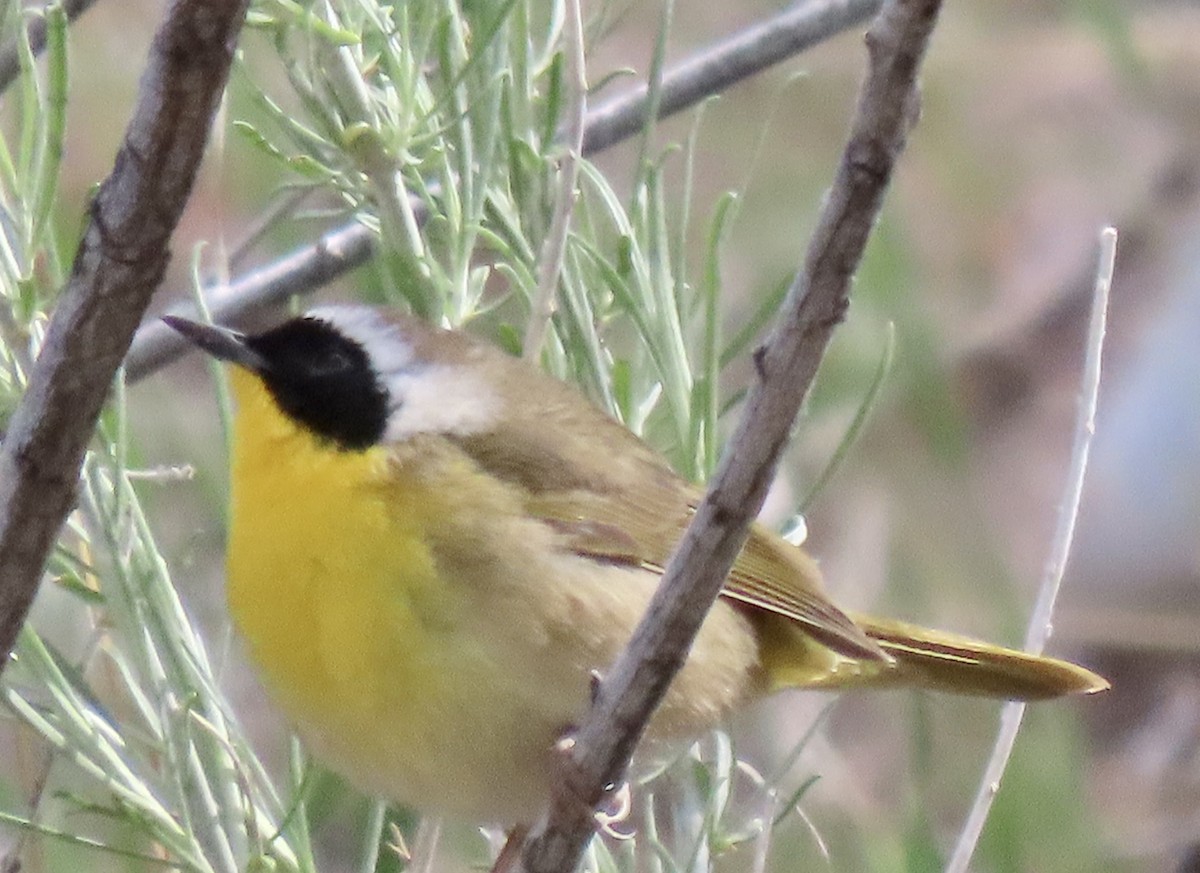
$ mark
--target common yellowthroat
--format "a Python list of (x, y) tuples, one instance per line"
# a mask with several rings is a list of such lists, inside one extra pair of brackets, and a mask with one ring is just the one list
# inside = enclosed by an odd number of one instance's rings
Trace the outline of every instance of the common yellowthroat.
[[(700, 496), (650, 447), (566, 385), (473, 337), (366, 307), (323, 307), (251, 336), (171, 317), (166, 322), (210, 355), (231, 363), (235, 402), (227, 591), (233, 616), (269, 686), (312, 752), (366, 791), (428, 811), (502, 825), (534, 821), (548, 797), (556, 740), (585, 714), (593, 671), (604, 672), (630, 637)], [(785, 687), (856, 688), (908, 685), (990, 697), (1035, 699), (1105, 689), (1105, 680), (1081, 667), (899, 622), (843, 613), (826, 597), (815, 561), (761, 525), (756, 526), (646, 735), (651, 744), (694, 735), (751, 699)]]

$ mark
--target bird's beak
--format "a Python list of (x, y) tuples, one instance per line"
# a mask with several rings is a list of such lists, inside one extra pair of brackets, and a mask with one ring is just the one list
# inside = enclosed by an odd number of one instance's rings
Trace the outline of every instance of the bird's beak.
[(266, 369), (267, 363), (265, 359), (248, 345), (245, 335), (225, 328), (200, 323), (176, 316), (164, 315), (161, 320), (199, 348), (217, 359), (239, 365), (255, 372), (261, 372)]

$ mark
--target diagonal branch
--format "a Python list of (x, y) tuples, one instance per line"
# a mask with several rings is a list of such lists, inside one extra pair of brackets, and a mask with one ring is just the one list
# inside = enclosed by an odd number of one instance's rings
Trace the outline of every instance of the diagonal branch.
[[(882, 0), (818, 0), (798, 4), (696, 52), (668, 70), (662, 77), (658, 117), (663, 118), (690, 107), (867, 19), (879, 9)], [(590, 112), (584, 142), (584, 154), (599, 152), (637, 133), (643, 128), (650, 105), (649, 87), (645, 84), (600, 104)]]
[(248, 0), (175, 0), (155, 36), (136, 105), (112, 171), (95, 197), (69, 280), (60, 297), (40, 353), (0, 451), (0, 665), (2, 669), (33, 598), (50, 548), (73, 501), (82, 458), (110, 385), (169, 259), (169, 239), (189, 194), (226, 80)]
[[(311, 293), (368, 261), (373, 254), (374, 232), (361, 224), (353, 223), (322, 236), (314, 245), (303, 247), (268, 265), (245, 274), (219, 289), (206, 291), (206, 300), (213, 321), (234, 328), (245, 328), (256, 311), (285, 301), (292, 296)], [(156, 319), (140, 327), (125, 362), (127, 381), (137, 381), (178, 358), (189, 348), (179, 334)]]
[[(881, 0), (810, 0), (768, 18), (694, 53), (664, 73), (660, 95), (659, 118), (687, 108), (865, 20), (879, 8)], [(375, 254), (373, 232), (354, 222), (327, 233), (312, 246), (296, 250), (279, 261), (240, 277), (225, 289), (207, 288), (215, 320), (233, 327), (244, 325), (255, 311), (282, 303), (294, 295), (308, 294), (365, 263)], [(583, 155), (595, 154), (624, 140), (640, 131), (649, 105), (647, 89), (643, 86), (614, 97), (588, 112), (584, 122)], [(126, 377), (134, 382), (178, 358), (193, 347), (177, 333), (156, 322), (140, 329), (127, 361)], [(173, 313), (196, 316), (189, 305)], [(419, 215), (425, 204), (413, 203)]]
[(851, 279), (858, 265), (896, 161), (918, 112), (916, 75), (940, 6), (940, 0), (893, 0), (887, 3), (867, 35), (870, 64), (842, 159), (784, 313), (767, 345), (756, 354), (758, 381), (751, 390), (744, 413), (707, 494), (671, 560), (646, 615), (627, 648), (598, 689), (594, 705), (564, 757), (559, 789), (550, 800), (549, 814), (532, 832), (521, 855), (520, 873), (571, 873), (595, 830), (591, 809), (602, 801), (607, 787), (620, 781), (642, 731), (686, 655), (696, 633), (743, 544), (751, 522), (761, 506), (794, 420), (836, 325), (845, 316)]
[[(1095, 425), (1100, 383), (1102, 356), (1118, 237), (1115, 228), (1109, 227), (1101, 231), (1099, 260), (1096, 269), (1086, 355), (1068, 475), (1052, 545), (1035, 606), (1030, 618), (1023, 647), (1028, 652), (1041, 653), (1051, 633), (1054, 607), (1063, 578), (1073, 539)], [(1023, 701), (1010, 701), (1005, 704), (997, 737), (971, 808), (946, 867), (946, 873), (966, 873), (1014, 747), (1026, 706)]]

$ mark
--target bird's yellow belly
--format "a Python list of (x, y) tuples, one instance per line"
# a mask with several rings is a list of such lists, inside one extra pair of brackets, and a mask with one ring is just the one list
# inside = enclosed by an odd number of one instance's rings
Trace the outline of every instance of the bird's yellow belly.
[[(410, 477), (395, 462), (395, 449), (339, 454), (308, 444), (304, 436), (267, 440), (260, 425), (254, 438), (237, 440), (228, 569), (230, 610), (269, 689), (315, 755), (361, 788), (416, 808), (496, 823), (532, 821), (546, 800), (556, 740), (580, 720), (587, 706), (591, 671), (607, 670), (642, 613), (658, 578), (647, 571), (599, 564), (556, 549), (549, 527), (504, 508), (502, 496), (487, 493), (471, 468), (420, 464)], [(719, 603), (652, 727), (660, 735), (688, 734), (717, 721), (744, 697), (758, 661), (754, 636), (743, 615)], [(447, 494), (474, 498), (452, 505)]]
[(570, 720), (587, 687), (563, 700), (566, 677), (543, 677), (542, 694), (533, 702), (515, 696), (512, 653), (498, 649), (492, 636), (480, 633), (472, 591), (441, 583), (421, 530), (422, 514), (384, 503), (384, 495), (353, 467), (360, 458), (327, 470), (309, 465), (307, 477), (276, 468), (278, 475), (241, 476), (234, 502), (229, 559), (230, 609), (269, 688), (314, 753), (362, 788), (417, 807), (492, 818), (503, 813), (496, 800), (509, 797), (522, 815), (544, 783), (550, 745)]

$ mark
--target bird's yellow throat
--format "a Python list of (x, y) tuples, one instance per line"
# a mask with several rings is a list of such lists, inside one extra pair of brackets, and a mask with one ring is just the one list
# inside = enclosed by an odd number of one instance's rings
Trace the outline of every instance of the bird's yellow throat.
[(227, 588), (231, 612), (268, 684), (311, 745), (348, 770), (368, 776), (396, 755), (380, 744), (407, 748), (417, 758), (432, 751), (422, 747), (426, 720), (419, 712), (437, 692), (442, 671), (453, 668), (457, 648), (439, 631), (455, 619), (452, 591), (439, 583), (421, 530), (436, 507), (436, 496), (390, 475), (387, 451), (337, 452), (284, 416), (256, 377), (237, 368), (231, 372), (237, 407)]

